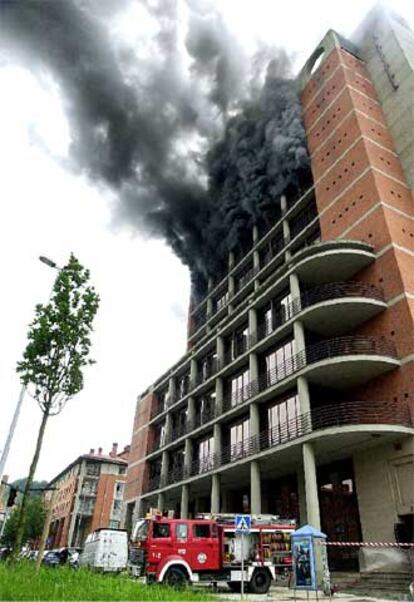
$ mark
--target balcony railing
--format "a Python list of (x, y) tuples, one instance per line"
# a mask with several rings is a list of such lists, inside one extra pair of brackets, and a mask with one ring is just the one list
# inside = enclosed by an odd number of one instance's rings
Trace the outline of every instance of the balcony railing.
[[(355, 281), (356, 282), (339, 282), (320, 285), (303, 292), (300, 297), (295, 298), (288, 304), (279, 308), (272, 316), (272, 322), (264, 321), (259, 322), (256, 331), (237, 341), (236, 347), (226, 350), (224, 356), (224, 362), (218, 362), (215, 357), (207, 373), (198, 375), (195, 382), (188, 381), (185, 391), (182, 395), (178, 394), (173, 399), (169, 400), (168, 406), (161, 403), (152, 409), (151, 418), (154, 418), (194, 388), (212, 376), (256, 344), (268, 336), (278, 328), (304, 310), (320, 302), (337, 299), (364, 298), (379, 301), (385, 301), (383, 289), (377, 286)], [(292, 373), (289, 367), (287, 372)]]
[(382, 288), (364, 283), (360, 282), (339, 282), (321, 285), (305, 291), (301, 295), (301, 304), (295, 306), (293, 309), (296, 312), (302, 309), (321, 302), (335, 299), (359, 297), (368, 298), (381, 301), (385, 300)]
[(300, 214), (296, 219), (294, 218), (290, 224), (290, 235), (291, 241), (301, 232), (312, 222), (318, 217), (317, 208), (312, 206)]
[[(330, 428), (361, 425), (381, 425), (414, 427), (414, 417), (407, 402), (393, 403), (386, 401), (359, 401), (359, 400), (328, 405), (313, 409), (307, 413), (301, 414), (287, 421), (249, 437), (237, 444), (224, 447), (220, 453), (215, 453), (193, 461), (190, 465), (171, 470), (166, 480), (165, 484), (177, 483), (184, 479), (206, 473), (225, 465), (298, 439), (315, 432)], [(160, 487), (160, 477), (149, 481), (147, 491)]]
[(327, 359), (353, 355), (376, 355), (393, 358), (397, 358), (396, 349), (394, 344), (381, 338), (365, 336), (349, 336), (323, 341), (313, 345), (295, 354), (259, 376), (258, 380), (253, 380), (236, 391), (229, 392), (224, 396), (223, 403), (224, 412), (239, 405), (264, 390), (282, 381), (308, 365)]

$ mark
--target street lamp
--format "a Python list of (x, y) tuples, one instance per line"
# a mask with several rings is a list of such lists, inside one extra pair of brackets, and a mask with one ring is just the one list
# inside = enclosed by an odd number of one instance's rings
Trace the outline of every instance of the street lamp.
[[(20, 411), (26, 390), (26, 386), (22, 384), (22, 386), (17, 403), (13, 417), (10, 426), (5, 445), (2, 452), (0, 459), (0, 494), (2, 489), (1, 485), (3, 477), (3, 473), (10, 449)], [(48, 258), (40, 255), (39, 259), (41, 262), (55, 269), (60, 270), (60, 269), (55, 262)]]

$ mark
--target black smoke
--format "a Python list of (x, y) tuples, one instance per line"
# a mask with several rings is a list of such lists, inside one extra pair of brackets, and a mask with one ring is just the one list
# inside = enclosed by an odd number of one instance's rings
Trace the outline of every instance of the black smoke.
[[(298, 194), (309, 182), (309, 160), (294, 81), (288, 78), (288, 59), (283, 52), (263, 48), (252, 64), (215, 10), (200, 1), (181, 2), (187, 11), (188, 31), (184, 40), (182, 36), (180, 5), (177, 0), (163, 0), (145, 5), (157, 27), (151, 40), (152, 48), (149, 53), (117, 43), (109, 25), (117, 14), (131, 4), (131, 0), (0, 0), (0, 48), (2, 61), (20, 61), (40, 77), (50, 72), (60, 86), (71, 125), (71, 156), (75, 165), (94, 181), (112, 189), (118, 198), (116, 216), (136, 228), (164, 238), (190, 270), (195, 287), (202, 293), (209, 275), (216, 275), (224, 267), (228, 251), (243, 247), (253, 224), (272, 219), (281, 193)], [(266, 64), (267, 68), (264, 84), (260, 77)], [(183, 45), (186, 52), (187, 63), (183, 58)]]

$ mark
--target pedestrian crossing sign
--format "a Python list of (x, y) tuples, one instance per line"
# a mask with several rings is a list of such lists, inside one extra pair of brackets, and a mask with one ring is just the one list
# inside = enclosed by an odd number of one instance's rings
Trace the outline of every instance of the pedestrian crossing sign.
[(236, 533), (241, 534), (247, 534), (250, 532), (251, 526), (251, 515), (247, 515), (246, 514), (242, 515), (236, 515), (235, 520)]

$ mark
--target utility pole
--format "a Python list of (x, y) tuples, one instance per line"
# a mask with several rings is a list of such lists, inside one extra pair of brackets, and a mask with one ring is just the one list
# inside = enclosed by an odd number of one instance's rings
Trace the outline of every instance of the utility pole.
[(22, 403), (25, 395), (26, 387), (23, 385), (21, 389), (17, 404), (15, 410), (11, 424), (9, 430), (6, 441), (0, 460), (0, 483), (2, 480), (5, 466), (10, 449), (17, 423)]

